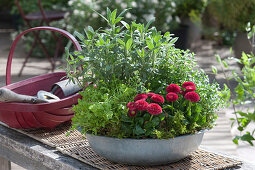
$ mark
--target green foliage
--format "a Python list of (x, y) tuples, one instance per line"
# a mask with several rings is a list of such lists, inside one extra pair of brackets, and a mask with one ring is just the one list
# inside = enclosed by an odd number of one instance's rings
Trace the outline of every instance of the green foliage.
[(189, 18), (192, 20), (190, 21), (196, 22), (201, 20), (201, 15), (205, 9), (205, 8), (207, 5), (207, 0), (195, 0), (197, 1), (191, 0), (175, 0), (176, 6), (176, 10), (173, 15), (177, 16), (181, 18)]
[(255, 0), (241, 0), (243, 1), (237, 0), (211, 0), (209, 5), (208, 5), (210, 13), (212, 13), (217, 19), (224, 27), (226, 29), (234, 31), (245, 31), (245, 27), (249, 21), (253, 26), (255, 23)]
[(139, 23), (145, 23), (155, 17), (155, 21), (152, 25), (163, 32), (172, 31), (178, 27), (180, 23), (180, 18), (184, 17), (191, 18), (191, 20), (195, 22), (200, 21), (201, 15), (206, 5), (207, 0), (195, 0), (197, 1), (189, 0), (156, 0), (150, 1), (120, 0), (90, 0), (86, 1), (80, 0), (69, 0), (69, 5), (73, 12), (73, 15), (70, 15), (68, 23), (69, 23), (68, 28), (70, 32), (76, 31), (80, 32), (83, 31), (84, 26), (91, 26), (96, 29), (100, 27), (104, 28), (107, 27), (107, 24), (103, 18), (93, 13), (92, 8), (102, 14), (106, 14), (107, 13), (106, 9), (109, 8), (112, 10), (117, 9), (118, 11), (122, 11), (125, 9), (130, 8), (126, 16), (126, 21), (129, 23), (134, 20)]
[(0, 10), (7, 10), (11, 9), (11, 8), (14, 4), (14, 2), (9, 0), (1, 0), (0, 3)]
[[(69, 19), (69, 24), (68, 28), (70, 28), (69, 31), (76, 31), (81, 32), (85, 26), (91, 26), (96, 29), (100, 27), (107, 28), (107, 22), (101, 17), (92, 12), (95, 10), (102, 14), (106, 14), (107, 12), (106, 8), (110, 8), (112, 10), (116, 9), (119, 11), (130, 8), (130, 9), (127, 13), (126, 21), (129, 22), (135, 20), (140, 23), (144, 23), (151, 19), (155, 17), (156, 21), (154, 24), (157, 28), (163, 31), (167, 31), (170, 29), (172, 29), (171, 24), (172, 21), (175, 20), (171, 15), (175, 10), (175, 4), (174, 0), (154, 1), (146, 1), (124, 0), (96, 0), (98, 1), (92, 0), (87, 1), (77, 0), (69, 0), (69, 5), (73, 12)], [(82, 22), (84, 24), (79, 24)]]
[[(241, 71), (242, 73), (243, 74), (239, 75), (234, 71), (233, 70), (231, 79), (232, 77), (236, 82), (237, 80), (238, 84), (235, 88), (233, 92), (231, 93), (229, 89), (223, 93), (222, 92), (222, 97), (226, 99), (226, 100), (230, 100), (233, 104), (234, 113), (236, 117), (231, 119), (234, 122), (232, 123), (237, 122), (238, 126), (237, 128), (240, 132), (240, 135), (235, 137), (233, 140), (234, 143), (238, 144), (238, 140), (246, 141), (252, 145), (253, 145), (252, 141), (254, 141), (255, 133), (254, 135), (255, 129), (251, 132), (245, 130), (250, 123), (255, 123), (255, 88), (255, 56), (252, 54), (247, 54), (243, 53), (241, 59), (234, 59), (232, 58), (221, 61), (218, 63), (221, 64), (222, 68), (228, 68), (227, 60), (234, 60), (239, 63), (243, 64), (244, 66)], [(242, 108), (242, 110), (238, 110), (237, 111), (236, 106), (243, 106), (241, 107), (247, 106), (247, 110), (245, 112)], [(254, 109), (251, 109), (249, 105), (249, 104), (253, 103)], [(230, 88), (229, 78), (225, 77), (227, 80), (229, 88)], [(246, 134), (242, 135), (242, 132), (246, 132)], [(226, 89), (227, 85), (225, 85)], [(229, 97), (232, 96), (232, 98)]]
[[(128, 23), (122, 20), (122, 14), (118, 15), (116, 10), (110, 11), (108, 8), (106, 16), (102, 18), (108, 23), (108, 28), (95, 30), (91, 26), (84, 30), (84, 34), (76, 32), (73, 34), (79, 38), (83, 49), (81, 52), (67, 53), (67, 64), (66, 71), (69, 78), (80, 83), (84, 88), (86, 83), (92, 81), (97, 84), (105, 83), (109, 88), (110, 91), (115, 89), (116, 85), (111, 88), (106, 84), (115, 84), (116, 80), (120, 84), (130, 85), (139, 93), (149, 91), (163, 95), (167, 94), (165, 90), (168, 84), (175, 84), (180, 85), (186, 81), (191, 81), (196, 84), (196, 91), (200, 97), (200, 101), (191, 106), (186, 103), (183, 98), (174, 105), (174, 110), (172, 114), (168, 113), (171, 109), (166, 113), (170, 116), (168, 118), (164, 114), (156, 116), (150, 121), (150, 114), (140, 114), (137, 119), (131, 120), (127, 115), (127, 111), (121, 116), (122, 126), (122, 130), (118, 132), (121, 137), (130, 137), (134, 138), (153, 137), (163, 138), (179, 136), (183, 134), (192, 133), (198, 130), (212, 127), (214, 122), (217, 117), (215, 111), (224, 104), (219, 94), (219, 85), (215, 82), (210, 85), (208, 77), (203, 70), (199, 69), (195, 60), (194, 54), (174, 47), (177, 38), (172, 38), (172, 36), (168, 31), (163, 35), (154, 27), (150, 27), (151, 21), (145, 25), (134, 22)], [(94, 126), (85, 127), (81, 122), (85, 132), (88, 128), (91, 132), (98, 133), (99, 129), (96, 131), (91, 130)], [(87, 123), (88, 116), (85, 121), (83, 118), (76, 118)], [(81, 100), (76, 108), (80, 106)], [(126, 103), (132, 100), (125, 100)], [(82, 67), (82, 71), (77, 68)], [(95, 103), (99, 102), (96, 98)], [(104, 127), (107, 124), (103, 123)], [(88, 98), (84, 96), (85, 100)]]
[[(62, 8), (67, 7), (67, 4), (68, 0), (49, 0), (47, 1), (41, 0), (41, 4), (45, 10), (60, 9), (64, 9)], [(37, 0), (20, 0), (20, 4), (25, 14), (37, 11), (41, 10), (39, 8), (39, 6)], [(11, 13), (16, 15), (20, 13), (19, 12), (17, 6), (13, 4), (11, 11)]]
[(122, 117), (126, 115), (128, 111), (126, 107), (127, 101), (131, 100), (136, 93), (136, 89), (129, 85), (129, 86), (122, 84), (116, 82), (112, 83), (99, 83), (96, 89), (94, 86), (88, 86), (85, 90), (80, 93), (83, 97), (83, 99), (78, 101), (78, 104), (72, 108), (76, 114), (72, 120), (73, 124), (73, 128), (80, 128), (87, 132), (94, 134), (98, 134), (108, 136), (123, 137), (122, 122)]

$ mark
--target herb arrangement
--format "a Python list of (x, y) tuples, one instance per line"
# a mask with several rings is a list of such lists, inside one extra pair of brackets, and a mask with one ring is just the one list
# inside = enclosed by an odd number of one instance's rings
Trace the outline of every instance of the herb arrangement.
[[(217, 116), (214, 112), (224, 103), (220, 96), (219, 86), (216, 82), (210, 83), (206, 74), (198, 67), (193, 53), (175, 48), (174, 44), (178, 38), (172, 38), (172, 36), (168, 31), (163, 35), (154, 27), (150, 27), (151, 22), (145, 24), (139, 24), (133, 21), (129, 24), (122, 20), (126, 9), (119, 15), (117, 15), (117, 10), (111, 11), (108, 8), (106, 17), (99, 14), (110, 26), (106, 29), (101, 29), (95, 30), (91, 27), (85, 30), (84, 34), (76, 32), (74, 34), (80, 39), (83, 50), (80, 52), (69, 53), (67, 50), (67, 65), (66, 69), (67, 75), (71, 80), (79, 82), (81, 86), (85, 87), (87, 82), (93, 82), (97, 86), (88, 86), (80, 93), (83, 97), (73, 109), (76, 113), (73, 119), (73, 128), (81, 129), (82, 133), (90, 133), (98, 135), (126, 138), (165, 138), (174, 137), (186, 134), (191, 134), (201, 130), (211, 128)], [(81, 72), (79, 67), (83, 68)]]

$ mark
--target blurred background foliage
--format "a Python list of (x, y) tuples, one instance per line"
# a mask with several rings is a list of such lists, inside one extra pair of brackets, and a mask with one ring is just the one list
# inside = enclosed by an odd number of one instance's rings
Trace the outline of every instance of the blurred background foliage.
[[(70, 12), (70, 14), (66, 16), (64, 21), (55, 22), (50, 25), (65, 29), (73, 33), (74, 31), (83, 32), (83, 29), (90, 25), (94, 28), (105, 27), (106, 25), (105, 21), (92, 10), (95, 10), (104, 15), (106, 12), (106, 8), (122, 10), (130, 7), (130, 9), (125, 16), (127, 22), (134, 20), (143, 23), (155, 18), (154, 26), (159, 30), (163, 32), (169, 31), (174, 33), (179, 28), (184, 25), (187, 25), (187, 21), (195, 24), (200, 29), (201, 35), (198, 37), (215, 40), (221, 45), (226, 45), (231, 46), (233, 43), (237, 32), (244, 32), (248, 21), (251, 25), (255, 24), (255, 0), (173, 0), (142, 0), (138, 1), (132, 0), (46, 0), (41, 1), (43, 6), (46, 10), (57, 9), (65, 10)], [(0, 8), (9, 8), (15, 19), (14, 23), (18, 24), (18, 30), (25, 30), (27, 27), (19, 21), (23, 21), (18, 17), (19, 13), (13, 1), (1, 0), (0, 3)], [(38, 5), (36, 0), (21, 0), (21, 4), (27, 14), (28, 13), (38, 10)], [(50, 37), (45, 35), (43, 41), (48, 43), (51, 49), (55, 42)], [(35, 56), (40, 56), (41, 51), (35, 50)], [(31, 39), (27, 45), (28, 48), (31, 44), (32, 38), (28, 36), (27, 40)], [(34, 23), (36, 26), (38, 23)], [(14, 34), (15, 37), (18, 34)]]

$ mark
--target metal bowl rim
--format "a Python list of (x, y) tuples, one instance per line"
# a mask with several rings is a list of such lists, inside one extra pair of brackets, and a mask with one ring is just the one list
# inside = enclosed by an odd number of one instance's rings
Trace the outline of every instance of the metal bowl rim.
[(208, 131), (210, 130), (208, 129), (203, 129), (199, 131), (194, 133), (195, 134), (187, 134), (179, 136), (173, 137), (174, 138), (164, 139), (157, 139), (147, 138), (143, 139), (127, 138), (119, 138), (115, 137), (103, 136), (95, 135), (88, 133), (85, 134), (86, 137), (87, 135), (93, 137), (93, 136), (103, 138), (113, 139), (114, 141), (114, 139), (117, 140), (123, 140), (138, 141), (142, 141), (149, 140), (147, 141), (160, 140), (169, 140), (173, 139), (172, 140), (176, 138), (184, 138), (189, 136), (200, 135), (198, 134), (203, 134)]

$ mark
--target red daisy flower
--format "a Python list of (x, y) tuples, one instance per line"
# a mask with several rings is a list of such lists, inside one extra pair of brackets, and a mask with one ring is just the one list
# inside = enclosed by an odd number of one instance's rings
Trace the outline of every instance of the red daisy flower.
[(192, 102), (198, 102), (200, 99), (199, 95), (195, 92), (187, 92), (185, 96), (183, 97), (186, 99), (191, 101)]
[(157, 115), (161, 113), (162, 113), (162, 109), (158, 104), (154, 103), (150, 103), (147, 108), (147, 111), (152, 115)]
[(151, 99), (153, 101), (160, 103), (164, 103), (164, 98), (160, 95), (156, 94), (152, 96)]
[(140, 111), (145, 111), (147, 109), (148, 103), (146, 101), (142, 100), (139, 100), (135, 102), (135, 108)]
[(180, 87), (178, 85), (174, 84), (171, 84), (167, 86), (166, 90), (169, 94), (170, 92), (179, 93), (180, 91)]
[(149, 92), (147, 94), (148, 97), (153, 97), (151, 96), (155, 95), (155, 93)]
[(178, 95), (175, 93), (171, 92), (166, 95), (166, 100), (171, 101), (172, 102), (177, 100), (178, 99)]
[(195, 88), (195, 84), (192, 82), (184, 82), (182, 85), (183, 88), (186, 88), (188, 86), (194, 86)]
[(186, 91), (189, 91), (187, 92), (195, 91), (196, 90), (195, 86), (187, 86), (185, 87)]
[(129, 102), (127, 105), (127, 107), (131, 110), (135, 110), (136, 109), (135, 106), (135, 102)]
[(137, 113), (137, 110), (129, 110), (128, 113), (130, 117), (134, 117)]
[(142, 93), (143, 94), (139, 94), (135, 96), (134, 101), (143, 100), (145, 100), (149, 97), (147, 95)]

